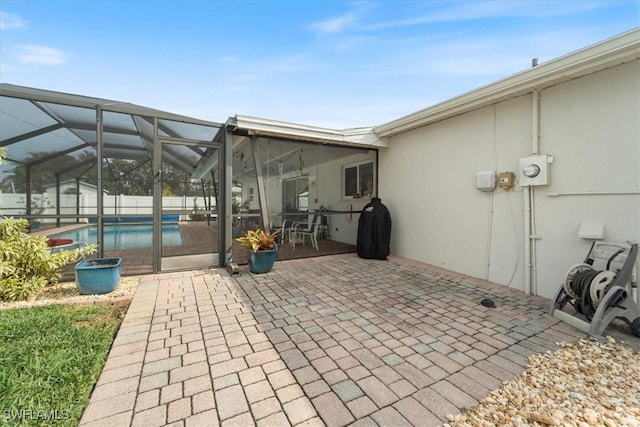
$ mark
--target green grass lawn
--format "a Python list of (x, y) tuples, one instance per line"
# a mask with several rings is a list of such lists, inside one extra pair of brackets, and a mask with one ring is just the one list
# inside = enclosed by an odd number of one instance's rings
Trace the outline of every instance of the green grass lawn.
[(99, 376), (118, 328), (126, 312), (127, 305), (95, 306), (85, 306), (55, 305), (51, 306), (15, 309), (0, 311), (0, 425), (77, 425), (87, 404), (93, 387)]

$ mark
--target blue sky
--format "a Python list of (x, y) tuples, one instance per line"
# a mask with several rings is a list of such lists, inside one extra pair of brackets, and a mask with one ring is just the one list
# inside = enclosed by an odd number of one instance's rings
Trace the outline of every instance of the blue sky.
[(339, 128), (379, 125), (529, 68), (535, 56), (541, 63), (640, 26), (640, 1), (305, 1), (69, 1), (1, 0), (0, 5), (0, 82), (129, 102), (208, 120), (224, 122), (230, 115), (241, 114), (299, 123)]

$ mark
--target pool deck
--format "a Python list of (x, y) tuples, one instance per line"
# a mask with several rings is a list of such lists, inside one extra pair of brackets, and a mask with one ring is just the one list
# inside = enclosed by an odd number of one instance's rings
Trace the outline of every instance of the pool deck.
[[(217, 239), (217, 225), (210, 225), (205, 221), (180, 222), (179, 224), (184, 244), (179, 246), (163, 247), (163, 256), (172, 257), (200, 254), (210, 254), (218, 252)], [(306, 245), (296, 245), (295, 250), (287, 242), (279, 248), (278, 260), (313, 257), (354, 252), (356, 249), (354, 245), (328, 240), (319, 240), (319, 250), (315, 250), (307, 240)], [(115, 251), (105, 251), (104, 257), (123, 257), (123, 263), (121, 269), (124, 276), (151, 274), (153, 270), (153, 249), (149, 248), (126, 249)], [(239, 264), (247, 264), (246, 250), (238, 242), (233, 241), (233, 261)], [(51, 235), (87, 226), (87, 224), (76, 224), (60, 228), (37, 231), (38, 235)], [(63, 281), (70, 281), (74, 279), (73, 264), (69, 264), (63, 270)]]
[(72, 231), (77, 229), (86, 227), (89, 224), (83, 223), (78, 224), (72, 224), (54, 228), (40, 229), (33, 231), (29, 234), (37, 236), (46, 236)]
[[(231, 276), (224, 268), (144, 276), (139, 285), (81, 421), (81, 426), (290, 426), (438, 426), (468, 407), (474, 406), (492, 390), (523, 372), (528, 355), (558, 349), (557, 343), (585, 336), (580, 331), (547, 315), (549, 301), (496, 284), (392, 256), (389, 261), (365, 260), (351, 254), (278, 262), (271, 273), (255, 275), (243, 268), (240, 274)], [(488, 309), (478, 303), (483, 298), (492, 298), (497, 307)]]

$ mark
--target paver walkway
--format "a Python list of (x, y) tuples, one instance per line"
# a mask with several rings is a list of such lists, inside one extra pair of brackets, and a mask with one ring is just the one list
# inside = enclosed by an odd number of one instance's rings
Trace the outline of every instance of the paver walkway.
[[(205, 426), (370, 425), (393, 426), (409, 425), (438, 426), (463, 408), (474, 406), (484, 395), (522, 372), (528, 355), (558, 348), (555, 342), (570, 341), (583, 334), (546, 314), (549, 301), (498, 285), (395, 257), (387, 261), (365, 260), (353, 255), (339, 255), (319, 258), (278, 262), (272, 272), (255, 276), (244, 269), (240, 275), (231, 276), (223, 269), (152, 275), (141, 281), (80, 424), (86, 426)], [(488, 297), (496, 301), (497, 308), (484, 308), (478, 301)]]

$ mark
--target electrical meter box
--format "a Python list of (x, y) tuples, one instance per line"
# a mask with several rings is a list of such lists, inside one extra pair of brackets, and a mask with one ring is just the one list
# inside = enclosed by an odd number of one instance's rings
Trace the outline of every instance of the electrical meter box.
[(519, 184), (522, 186), (530, 186), (549, 185), (550, 183), (549, 170), (549, 164), (553, 162), (553, 157), (548, 155), (538, 155), (519, 159)]

